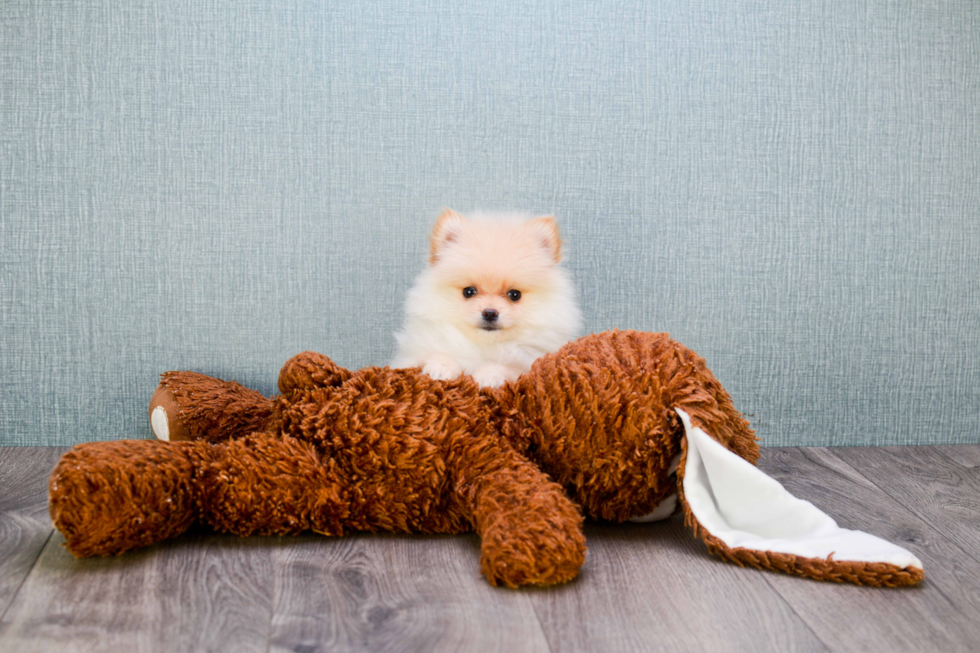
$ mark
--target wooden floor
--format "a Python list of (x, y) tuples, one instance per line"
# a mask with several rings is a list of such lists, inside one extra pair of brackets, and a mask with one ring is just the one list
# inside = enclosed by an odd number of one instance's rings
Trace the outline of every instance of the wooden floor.
[(46, 507), (46, 479), (62, 448), (0, 448), (0, 651), (226, 651), (590, 651), (980, 651), (980, 445), (959, 446), (826, 449), (764, 449), (760, 466), (798, 496), (809, 500), (835, 517), (842, 526), (866, 530), (909, 548), (924, 562), (927, 578), (922, 587), (900, 590), (874, 589), (817, 582), (741, 568), (712, 559), (676, 518), (660, 524), (588, 524), (589, 556), (580, 579), (558, 588), (514, 591), (490, 588), (478, 574), (478, 542), (474, 536), (411, 536), (367, 535), (330, 539), (319, 536), (241, 539), (202, 532), (114, 559), (75, 560), (63, 549), (61, 536), (52, 530)]

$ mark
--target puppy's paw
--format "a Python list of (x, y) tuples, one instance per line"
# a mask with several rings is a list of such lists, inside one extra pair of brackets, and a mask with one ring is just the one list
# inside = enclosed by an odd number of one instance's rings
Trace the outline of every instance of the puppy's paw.
[(516, 380), (520, 376), (520, 372), (512, 368), (502, 365), (493, 363), (481, 366), (472, 373), (474, 380), (482, 387), (497, 387), (508, 381)]
[(454, 360), (446, 356), (438, 355), (430, 358), (426, 361), (422, 369), (423, 373), (436, 380), (449, 380), (454, 379), (462, 373), (462, 367)]

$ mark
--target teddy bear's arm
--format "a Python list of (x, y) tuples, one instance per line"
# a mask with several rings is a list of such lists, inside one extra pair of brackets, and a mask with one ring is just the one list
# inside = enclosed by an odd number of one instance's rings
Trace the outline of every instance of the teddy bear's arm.
[(335, 364), (332, 360), (321, 354), (309, 350), (296, 355), (287, 361), (281, 370), (278, 383), (280, 391), (284, 396), (288, 397), (297, 390), (308, 390), (318, 388), (341, 385), (352, 376), (352, 372)]
[(535, 465), (519, 454), (504, 440), (497, 437), (482, 437), (461, 429), (454, 439), (453, 454), (448, 462), (456, 482), (456, 493), (471, 514), (474, 527), (481, 539), (481, 571), (492, 585), (514, 587), (531, 584), (547, 585), (565, 582), (575, 577), (585, 559), (586, 548), (580, 512), (558, 484), (552, 481)]

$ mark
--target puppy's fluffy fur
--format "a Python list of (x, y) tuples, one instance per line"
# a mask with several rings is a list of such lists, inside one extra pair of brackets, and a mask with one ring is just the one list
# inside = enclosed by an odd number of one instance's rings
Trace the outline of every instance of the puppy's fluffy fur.
[(497, 386), (526, 372), (537, 357), (555, 351), (579, 333), (581, 318), (570, 276), (558, 265), (562, 257), (562, 243), (553, 217), (529, 218), (517, 215), (472, 215), (469, 219), (447, 209), (439, 218), (431, 232), (429, 266), (419, 275), (406, 300), (404, 329), (396, 335), (399, 350), (391, 367), (422, 367), (423, 372), (436, 379), (452, 379), (463, 373), (471, 375), (482, 386)]

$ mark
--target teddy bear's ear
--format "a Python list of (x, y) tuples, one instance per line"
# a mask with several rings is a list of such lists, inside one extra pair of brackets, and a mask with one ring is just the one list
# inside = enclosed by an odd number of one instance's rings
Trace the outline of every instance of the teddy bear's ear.
[(562, 241), (559, 232), (556, 220), (553, 216), (539, 216), (528, 221), (526, 226), (531, 232), (545, 250), (555, 265), (562, 260)]
[(924, 578), (923, 564), (915, 555), (899, 546), (864, 532), (840, 528), (832, 518), (813, 505), (790, 494), (780, 483), (725, 447), (692, 422), (687, 413), (675, 407), (683, 423), (686, 437), (686, 453), (678, 473), (681, 489), (681, 502), (686, 522), (717, 556), (736, 563), (823, 580), (846, 581), (865, 585), (893, 587), (916, 584)]
[(433, 264), (438, 260), (440, 253), (445, 246), (457, 241), (467, 221), (465, 218), (451, 209), (447, 208), (440, 215), (433, 228), (430, 237), (430, 253), (429, 264)]

